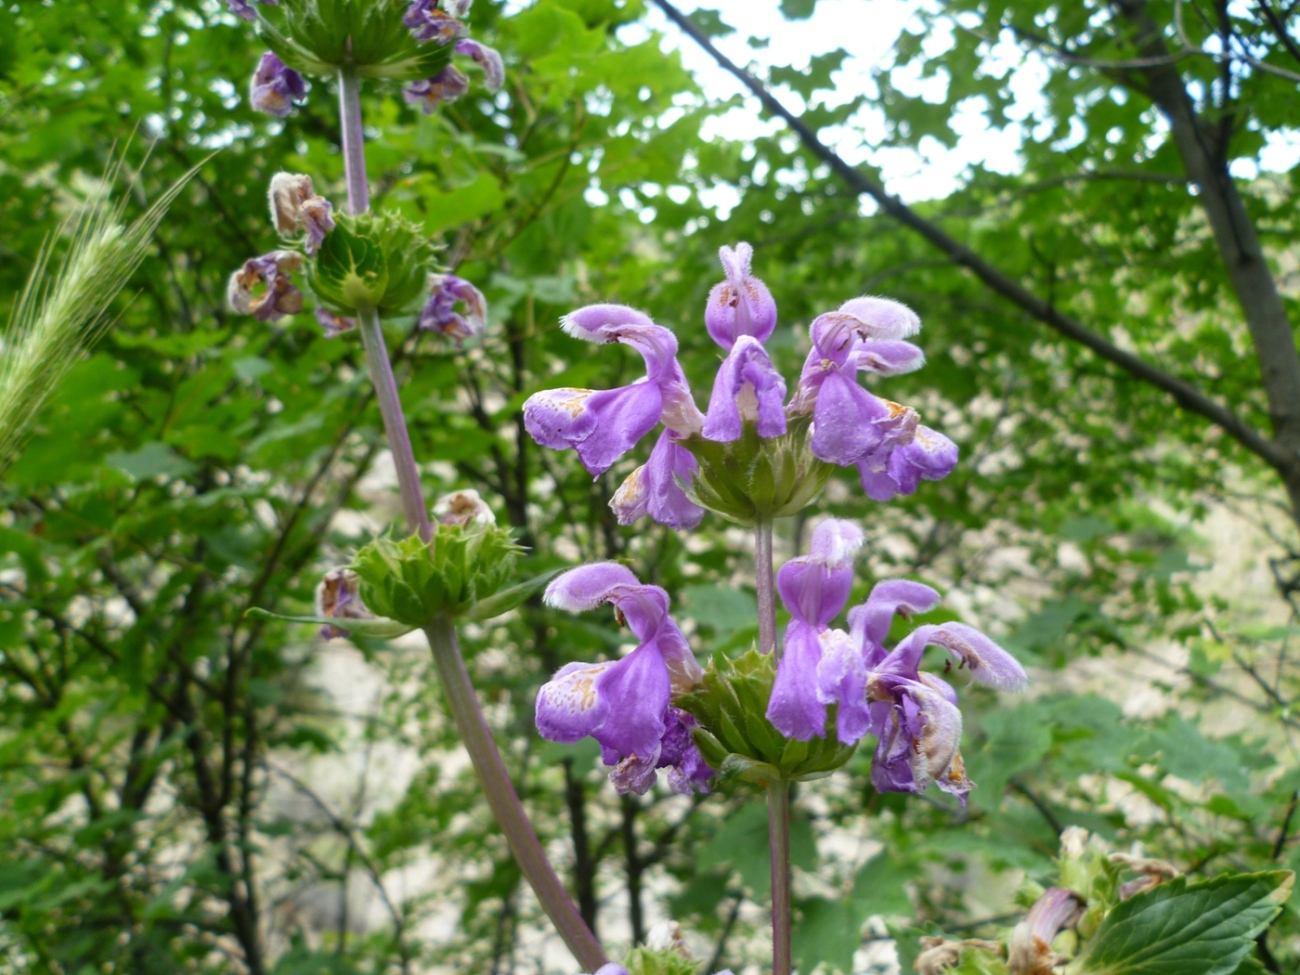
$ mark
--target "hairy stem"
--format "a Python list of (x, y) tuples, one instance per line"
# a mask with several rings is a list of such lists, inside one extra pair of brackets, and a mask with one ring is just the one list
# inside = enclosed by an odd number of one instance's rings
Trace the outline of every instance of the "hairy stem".
[(773, 975), (790, 975), (792, 966), (791, 953), (791, 907), (790, 814), (789, 783), (783, 778), (768, 783), (767, 792), (769, 819), (769, 845), (771, 868), (771, 888), (773, 951)]
[(556, 929), (584, 970), (594, 972), (608, 962), (606, 955), (578, 912), (547, 858), (516, 793), (483, 715), (459, 650), (454, 625), (450, 619), (439, 615), (425, 628), (437, 670), (454, 720), (477, 773), (486, 799), (522, 871)]
[[(394, 460), (404, 512), (409, 528), (427, 542), (433, 536), (420, 484), (419, 475), (377, 309), (360, 309), (358, 323), (372, 380), (383, 419), (385, 431)], [(359, 82), (354, 72), (344, 69), (339, 76), (341, 124), (349, 209), (354, 216), (369, 209), (369, 196), (364, 154), (364, 138), (359, 95)]]
[(369, 208), (369, 196), (364, 153), (364, 132), (361, 113), (359, 90), (359, 80), (354, 71), (342, 69), (339, 76), (340, 113), (349, 210), (353, 215), (366, 212)]
[(394, 459), (403, 509), (409, 528), (427, 542), (432, 538), (432, 530), (420, 484), (419, 475), (394, 376), (386, 348), (378, 311), (364, 308), (359, 315), (359, 327), (372, 380), (383, 419), (387, 439)]
[(759, 633), (759, 649), (764, 654), (777, 652), (777, 637), (773, 558), (773, 527), (770, 520), (762, 520), (755, 525), (755, 569), (757, 593)]
[[(453, 621), (439, 615), (425, 629), (451, 712), (480, 780), (487, 802), (524, 874), (561, 937), (583, 967), (592, 973), (609, 961), (598, 942), (584, 922), (548, 860), (515, 791), (483, 715), (458, 646)], [(427, 541), (432, 535), (410, 441), (376, 309), (365, 309), (358, 321), (395, 465), (409, 527)], [(349, 206), (353, 214), (364, 212), (369, 204), (358, 81), (354, 73), (344, 69), (339, 75), (341, 116)]]

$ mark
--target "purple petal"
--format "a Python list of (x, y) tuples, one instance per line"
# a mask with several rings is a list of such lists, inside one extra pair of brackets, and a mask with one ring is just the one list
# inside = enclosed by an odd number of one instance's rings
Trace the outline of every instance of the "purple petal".
[[(1077, 922), (1087, 903), (1071, 890), (1054, 887), (1047, 890), (1033, 905), (1024, 920), (1015, 927), (1007, 946), (1008, 960), (1012, 970), (1018, 972), (1048, 972), (1059, 962), (1050, 946), (1062, 929)], [(1120, 898), (1124, 900), (1124, 885), (1121, 885)]]
[(642, 465), (631, 472), (625, 479), (610, 500), (610, 508), (615, 513), (618, 523), (626, 527), (647, 514), (649, 509), (649, 490), (646, 484), (646, 465)]
[[(481, 336), (486, 330), (486, 302), (481, 292), (469, 281), (450, 274), (430, 274), (429, 279), (430, 297), (422, 309), (418, 321), (418, 327), (423, 330), (429, 330), (453, 337), (459, 346), (465, 339)], [(459, 302), (462, 306), (465, 315), (457, 313), (454, 306)]]
[(567, 571), (552, 581), (545, 590), (544, 601), (547, 605), (572, 612), (584, 611), (594, 609), (608, 602), (612, 592), (619, 587), (636, 586), (641, 585), (633, 572), (623, 565), (612, 562), (600, 562), (586, 565)]
[(691, 738), (690, 729), (699, 725), (693, 716), (676, 708), (669, 707), (665, 719), (665, 732), (661, 742), (658, 768), (669, 767), (669, 783), (674, 792), (688, 795), (697, 791), (705, 794), (710, 791), (708, 781), (715, 773), (704, 760)]
[(402, 91), (403, 97), (407, 104), (420, 106), (424, 114), (429, 115), (436, 111), (441, 104), (454, 101), (468, 92), (469, 84), (465, 75), (452, 65), (448, 65), (431, 78), (414, 82), (405, 86)]
[(921, 479), (934, 481), (941, 480), (952, 471), (958, 461), (958, 447), (945, 436), (925, 426), (917, 426), (913, 441), (893, 451), (888, 463), (888, 474), (897, 486), (899, 494), (909, 495), (915, 492)]
[[(329, 571), (318, 585), (315, 594), (315, 609), (317, 617), (355, 619), (373, 619), (374, 615), (365, 605), (359, 594), (359, 576), (350, 569), (342, 568)], [(320, 634), (324, 640), (347, 636), (347, 631), (328, 624), (321, 627)]]
[(658, 758), (661, 740), (665, 731), (665, 715), (670, 701), (670, 680), (661, 656), (654, 645), (642, 645), (603, 673), (597, 681), (597, 694), (609, 704), (602, 726), (589, 734), (599, 742), (625, 756), (634, 756), (650, 763), (653, 770)]
[(680, 530), (692, 529), (698, 526), (703, 516), (703, 509), (689, 500), (681, 484), (690, 484), (698, 469), (698, 463), (692, 454), (676, 442), (668, 429), (660, 435), (644, 469), (644, 484), (647, 495), (648, 511), (655, 521), (668, 527)]
[(816, 628), (794, 619), (786, 628), (784, 653), (779, 661), (766, 717), (785, 737), (808, 741), (825, 733), (826, 707), (819, 697), (817, 668), (821, 657), (821, 644)]
[(784, 604), (795, 620), (811, 625), (818, 629), (823, 628), (843, 610), (851, 591), (854, 575), (851, 564), (830, 568), (810, 556), (788, 560), (777, 572), (777, 590)]
[(575, 448), (589, 473), (596, 477), (610, 467), (658, 423), (662, 412), (662, 393), (654, 383), (644, 381), (609, 391), (597, 391), (567, 388), (538, 392), (524, 403), (525, 428), (539, 444), (556, 449)]
[(756, 338), (743, 334), (737, 340), (717, 373), (702, 433), (706, 439), (724, 442), (735, 441), (741, 437), (743, 421), (755, 422), (759, 437), (766, 438), (781, 436), (786, 432), (786, 418), (783, 404), (786, 390), (785, 381), (775, 369), (766, 351)]
[(548, 740), (570, 745), (592, 734), (603, 725), (609, 711), (609, 702), (598, 693), (598, 680), (615, 664), (611, 662), (598, 663), (572, 663), (565, 666), (539, 690), (536, 702), (536, 725), (540, 734)]
[(471, 57), (483, 69), (485, 77), (485, 87), (491, 92), (495, 92), (501, 88), (505, 79), (504, 65), (500, 54), (494, 49), (471, 39), (462, 39), (457, 42), (455, 49), (458, 53)]
[(601, 344), (618, 342), (630, 345), (639, 351), (645, 360), (648, 376), (654, 380), (671, 363), (675, 364), (678, 344), (674, 334), (669, 329), (656, 325), (648, 316), (627, 306), (608, 304), (585, 306), (561, 318), (561, 328), (571, 337)]
[(921, 327), (920, 319), (910, 308), (899, 302), (884, 298), (868, 296), (849, 300), (840, 306), (839, 312), (854, 317), (859, 323), (858, 331), (862, 338), (894, 340), (907, 338), (918, 333)]
[(909, 342), (898, 340), (883, 340), (879, 341), (865, 341), (858, 345), (854, 353), (857, 368), (885, 376), (895, 376), (915, 371), (925, 364), (925, 353), (918, 347)]
[(262, 57), (251, 84), (250, 102), (255, 110), (281, 118), (286, 117), (292, 112), (294, 99), (301, 99), (305, 94), (305, 82), (299, 73), (289, 68), (273, 52), (267, 52)]
[(348, 331), (354, 330), (357, 326), (356, 320), (348, 317), (338, 315), (318, 307), (315, 311), (316, 317), (324, 332), (326, 338), (333, 338)]
[(957, 659), (961, 667), (968, 669), (974, 679), (987, 685), (1006, 690), (1022, 690), (1029, 680), (1022, 667), (1013, 657), (984, 634), (962, 623), (948, 622), (943, 624), (920, 626), (897, 645), (886, 663), (892, 672), (907, 675), (915, 674), (925, 647), (932, 645), (942, 647)]
[(870, 658), (874, 651), (881, 651), (895, 616), (901, 614), (904, 618), (929, 611), (939, 602), (940, 594), (928, 585), (908, 580), (886, 580), (875, 585), (864, 603), (849, 611), (848, 619), (855, 642)]
[(858, 385), (851, 375), (832, 371), (825, 378), (817, 395), (813, 423), (812, 452), (819, 459), (842, 466), (853, 464), (880, 445), (882, 438), (877, 422), (890, 419), (890, 409), (886, 402), (874, 396)]
[(818, 524), (814, 530), (810, 546), (809, 558), (829, 568), (842, 568), (852, 564), (865, 539), (863, 531), (856, 523), (844, 519), (828, 518)]
[(870, 712), (865, 696), (868, 672), (860, 652), (850, 635), (840, 630), (828, 630), (820, 635), (822, 654), (817, 669), (818, 698), (824, 705), (837, 704), (837, 735), (841, 743), (848, 745), (856, 743), (870, 730)]
[(962, 722), (960, 711), (941, 693), (921, 683), (898, 678), (888, 679), (873, 678), (868, 692), (874, 701), (883, 695), (894, 702), (882, 724), (873, 729), (880, 738), (872, 771), (873, 783), (883, 791), (923, 792), (932, 781), (944, 791), (957, 796), (964, 802), (971, 785), (965, 774), (959, 751)]
[(767, 287), (751, 274), (752, 246), (742, 242), (733, 250), (725, 246), (720, 249), (720, 259), (728, 278), (710, 291), (705, 313), (706, 327), (711, 337), (725, 349), (730, 349), (741, 336), (751, 336), (761, 344), (770, 337), (775, 326), (777, 315), (776, 305)]
[(439, 8), (438, 0), (413, 0), (403, 17), (403, 24), (411, 29), (416, 39), (422, 41), (435, 41), (440, 44), (444, 45), (465, 34), (465, 27), (451, 14)]

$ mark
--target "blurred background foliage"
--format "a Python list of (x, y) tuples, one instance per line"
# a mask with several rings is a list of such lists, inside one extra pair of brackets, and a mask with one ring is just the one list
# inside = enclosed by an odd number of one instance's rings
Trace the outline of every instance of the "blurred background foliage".
[[(1042, 327), (852, 194), (781, 129), (744, 143), (701, 138), (704, 123), (737, 104), (711, 102), (643, 20), (640, 0), (477, 1), (473, 33), (504, 52), (509, 82), (494, 100), (477, 91), (430, 118), (383, 90), (366, 92), (369, 170), (380, 206), (397, 206), (443, 241), (445, 261), (488, 293), (493, 328), (484, 342), (462, 351), (394, 322), (390, 337), (427, 493), (477, 486), (543, 566), (617, 557), (669, 591), (700, 656), (746, 648), (755, 633), (746, 538), (713, 517), (688, 537), (648, 524), (619, 528), (606, 503), (633, 461), (592, 482), (570, 455), (540, 451), (524, 434), (518, 408), (539, 387), (621, 385), (641, 374), (630, 350), (580, 346), (557, 329), (561, 313), (602, 299), (637, 305), (676, 330), (698, 401), (705, 402), (718, 359), (700, 315), (721, 245), (748, 239), (782, 314), (769, 348), (793, 381), (812, 317), (857, 294), (886, 293), (921, 312), (928, 367), (879, 387), (960, 442), (964, 460), (953, 477), (885, 506), (869, 502), (849, 477), (832, 485), (819, 511), (860, 520), (870, 535), (855, 597), (880, 578), (906, 573), (944, 589), (949, 613), (990, 628), (1034, 670), (1024, 699), (969, 688), (965, 755), (978, 788), (965, 812), (942, 797), (875, 794), (865, 751), (837, 778), (801, 786), (795, 830), (798, 964), (861, 972), (910, 969), (922, 934), (982, 935), (1014, 921), (1018, 885), (1048, 878), (1060, 828), (1075, 823), (1197, 875), (1300, 864), (1297, 830), (1295, 525), (1272, 471), (1199, 418)], [(317, 578), (398, 513), (377, 410), (354, 338), (326, 340), (309, 314), (272, 326), (229, 314), (222, 303), (228, 272), (275, 245), (263, 194), (274, 171), (304, 171), (341, 203), (342, 167), (333, 86), (316, 82), (307, 105), (282, 124), (250, 112), (244, 90), (260, 48), (219, 0), (0, 3), (0, 315), (6, 317), (44, 240), (92, 194), (116, 146), (139, 172), (119, 185), (135, 213), (202, 161), (118, 307), (115, 326), (55, 394), (0, 495), (0, 967), (27, 973), (570, 971), (480, 802), (420, 644), (321, 643), (309, 629), (243, 617), (248, 607), (305, 611)], [(1046, 101), (1025, 128), (1022, 171), (1008, 176), (972, 163), (957, 191), (916, 208), (1051, 301), (1265, 426), (1257, 362), (1206, 225), (1157, 114), (1102, 67), (1045, 58), (1025, 25), (1129, 56), (1106, 5), (924, 3), (875, 81), (891, 147), (953, 143), (955, 118), (975, 104), (999, 128), (1012, 112), (1005, 58), (1040, 58)], [(615, 797), (591, 748), (547, 745), (532, 730), (532, 694), (555, 667), (625, 643), (610, 616), (570, 617), (533, 605), (464, 634), (471, 670), (526, 803), (588, 918), (616, 951), (675, 917), (707, 971), (763, 964), (767, 876), (762, 806), (742, 790), (701, 800)], [(1201, 57), (1179, 65), (1207, 110), (1229, 117), (1225, 161), (1256, 161), (1269, 136), (1291, 125), (1296, 82)], [(862, 143), (861, 100), (830, 100), (848, 39), (830, 37), (812, 65), (772, 68), (768, 82), (843, 148)], [(1233, 168), (1296, 318), (1292, 175)], [(1249, 964), (1287, 972), (1300, 956), (1300, 922), (1289, 908)], [(1259, 30), (1252, 56), (1300, 69), (1278, 34)], [(908, 93), (916, 70), (946, 79), (939, 95)], [(802, 517), (779, 527), (785, 556), (807, 536)], [(715, 13), (695, 16), (714, 35), (730, 30)], [(807, 17), (815, 3), (785, 2), (788, 17)], [(1174, 6), (1149, 5), (1172, 32)]]

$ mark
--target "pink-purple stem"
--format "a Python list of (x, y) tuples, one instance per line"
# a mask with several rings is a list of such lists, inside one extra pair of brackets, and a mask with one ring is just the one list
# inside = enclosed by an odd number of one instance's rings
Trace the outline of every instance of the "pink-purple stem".
[[(485, 798), (525, 876), (550, 919), (579, 963), (593, 973), (609, 960), (581, 916), (550, 863), (516, 793), (487, 724), (459, 650), (453, 621), (440, 616), (425, 628), (435, 663), (456, 725), (482, 785)], [(397, 473), (402, 500), (409, 528), (426, 540), (433, 537), (410, 440), (376, 308), (360, 311), (359, 327)], [(369, 207), (358, 77), (345, 69), (339, 77), (343, 148), (350, 213), (364, 213)]]

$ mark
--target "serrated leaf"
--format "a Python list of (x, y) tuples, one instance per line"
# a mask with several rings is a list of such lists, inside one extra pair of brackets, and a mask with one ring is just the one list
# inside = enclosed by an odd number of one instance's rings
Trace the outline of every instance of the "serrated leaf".
[(1279, 913), (1294, 884), (1294, 874), (1287, 870), (1261, 873), (1223, 876), (1198, 884), (1189, 884), (1183, 876), (1123, 902), (1108, 914), (1078, 960), (1068, 968), (1070, 975), (1233, 975), (1259, 935)]

